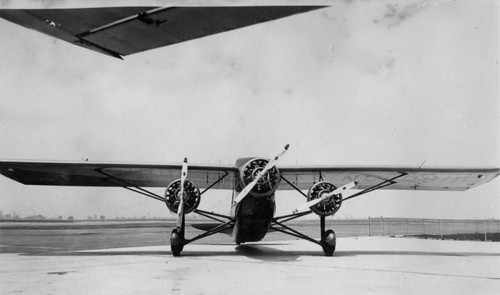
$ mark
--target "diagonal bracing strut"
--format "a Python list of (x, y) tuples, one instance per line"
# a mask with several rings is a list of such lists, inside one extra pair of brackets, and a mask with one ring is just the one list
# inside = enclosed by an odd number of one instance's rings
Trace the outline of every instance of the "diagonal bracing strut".
[[(235, 219), (226, 215), (218, 214), (197, 209), (193, 212), (216, 221), (220, 222), (221, 224), (205, 232), (190, 239), (184, 239), (183, 241), (184, 245), (191, 243), (195, 241), (215, 234), (221, 232), (225, 231), (234, 227)], [(124, 180), (103, 171), (106, 168), (99, 168), (95, 170), (95, 171), (105, 176), (102, 180), (111, 184), (119, 186), (123, 188), (134, 192), (160, 201), (165, 202), (164, 197), (158, 195), (148, 190), (132, 184)], [(231, 173), (224, 171), (224, 174), (204, 189), (200, 194), (200, 196), (222, 181), (226, 177)], [(183, 222), (184, 220), (184, 216), (182, 216)], [(221, 220), (223, 219), (227, 219), (227, 221)]]
[[(325, 229), (325, 216), (320, 216), (321, 239), (319, 241), (312, 238), (284, 224), (285, 223), (298, 218), (314, 213), (310, 210), (305, 212), (299, 212), (274, 218), (273, 219), (270, 228), (288, 235), (303, 239), (320, 245), (323, 243), (326, 234)], [(352, 198), (357, 197), (362, 195), (397, 183), (395, 180), (404, 176), (409, 173), (403, 172), (399, 172), (400, 174), (390, 179), (384, 180), (379, 183), (361, 191), (348, 197), (342, 200), (344, 201)], [(299, 193), (307, 198), (307, 195), (303, 193), (300, 189), (287, 179), (283, 176), (280, 177)]]
[[(119, 186), (123, 188), (134, 192), (160, 201), (165, 202), (165, 198), (161, 196), (150, 191), (140, 187), (132, 184), (126, 181), (103, 171), (104, 168), (95, 169), (95, 171), (107, 177), (102, 179), (102, 180), (111, 184)], [(231, 173), (224, 171), (224, 175), (220, 176), (217, 180), (212, 183), (199, 194), (202, 195), (214, 186), (216, 185)]]

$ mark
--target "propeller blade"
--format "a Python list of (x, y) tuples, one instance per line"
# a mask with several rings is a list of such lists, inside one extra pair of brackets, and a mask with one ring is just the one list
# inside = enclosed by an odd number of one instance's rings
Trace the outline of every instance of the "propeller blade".
[(253, 188), (260, 179), (260, 175), (257, 177), (242, 190), (237, 196), (234, 200), (235, 203), (239, 203)]
[(293, 212), (294, 214), (300, 212), (306, 211), (310, 208), (316, 205), (326, 199), (334, 195), (336, 195), (342, 193), (342, 191), (355, 187), (358, 183), (354, 181), (347, 184), (334, 190), (331, 192), (320, 197), (310, 201), (296, 208)]
[(274, 167), (275, 167), (280, 157), (288, 150), (289, 146), (289, 144), (287, 144), (281, 152), (275, 157), (267, 163), (267, 164), (262, 171), (260, 171), (253, 181), (246, 186), (237, 196), (234, 200), (236, 204), (240, 202), (244, 199), (257, 183), (266, 173), (268, 171)]
[(185, 181), (187, 177), (187, 173), (188, 167), (187, 158), (185, 158), (183, 164), (182, 163), (181, 178), (181, 183), (180, 192), (179, 205), (177, 213), (177, 227), (181, 227), (182, 228), (183, 217), (184, 211), (184, 187)]
[(353, 181), (343, 186), (338, 188), (324, 196), (324, 198), (327, 198), (337, 194), (342, 193), (342, 191), (349, 189), (351, 189), (357, 185), (359, 183), (355, 181)]
[[(187, 158), (185, 158), (182, 166), (181, 177), (181, 183), (182, 185), (185, 181), (187, 177), (187, 173), (188, 167)], [(183, 185), (182, 187), (182, 191), (184, 189)]]

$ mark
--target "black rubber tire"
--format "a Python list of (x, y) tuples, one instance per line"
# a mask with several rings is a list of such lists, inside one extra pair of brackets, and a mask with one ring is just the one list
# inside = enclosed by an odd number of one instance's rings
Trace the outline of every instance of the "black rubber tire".
[(182, 247), (171, 245), (171, 250), (174, 257), (176, 257), (180, 256), (180, 255), (182, 251)]
[(321, 242), (322, 246), (325, 256), (333, 256), (334, 253), (336, 248), (336, 236), (334, 231), (330, 229), (325, 232), (325, 239)]
[(171, 250), (174, 257), (179, 257), (183, 249), (184, 243), (184, 239), (182, 235), (180, 234), (179, 233), (177, 229), (174, 229), (171, 234), (170, 239)]

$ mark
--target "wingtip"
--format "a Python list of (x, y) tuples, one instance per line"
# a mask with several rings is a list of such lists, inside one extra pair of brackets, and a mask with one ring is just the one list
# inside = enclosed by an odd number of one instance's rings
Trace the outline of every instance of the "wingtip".
[(283, 148), (286, 150), (288, 150), (288, 149), (290, 145), (289, 144), (285, 144), (287, 145)]

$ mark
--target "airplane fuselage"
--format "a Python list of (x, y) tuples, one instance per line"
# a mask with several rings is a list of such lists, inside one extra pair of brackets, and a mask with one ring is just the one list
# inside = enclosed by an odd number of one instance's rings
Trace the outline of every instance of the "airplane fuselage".
[(269, 196), (263, 197), (249, 197), (244, 199), (241, 203), (237, 205), (235, 212), (235, 226), (233, 230), (233, 237), (236, 243), (259, 241), (263, 239), (267, 233), (275, 212), (276, 207), (274, 193)]
[[(232, 200), (232, 214), (235, 219), (235, 224), (232, 235), (236, 243), (260, 241), (264, 238), (268, 231), (276, 210), (274, 190), (263, 196), (249, 196), (243, 199), (240, 203), (236, 204)], [(240, 174), (236, 179), (235, 189), (236, 193), (240, 192), (246, 184), (243, 181)], [(243, 167), (251, 158), (243, 158), (236, 161), (236, 167)]]

